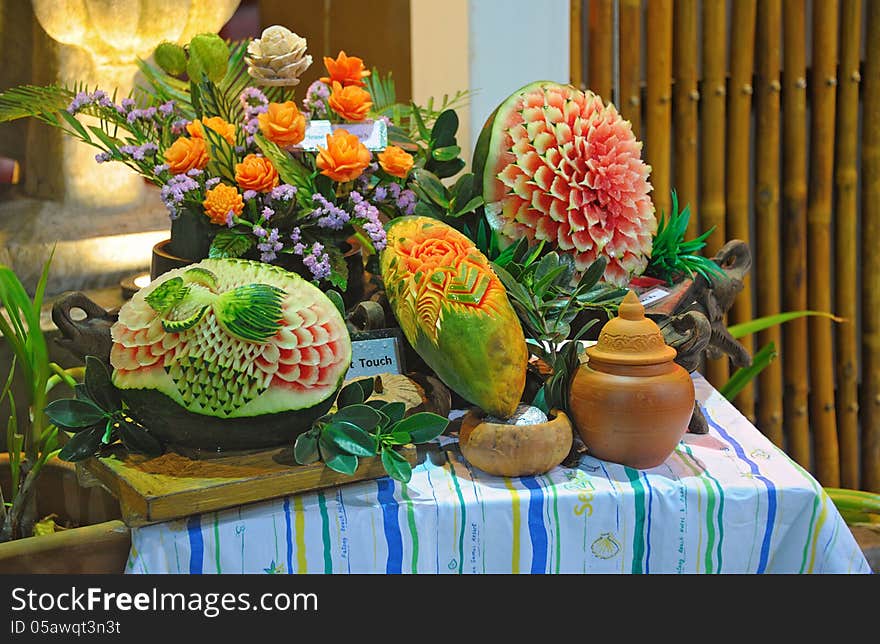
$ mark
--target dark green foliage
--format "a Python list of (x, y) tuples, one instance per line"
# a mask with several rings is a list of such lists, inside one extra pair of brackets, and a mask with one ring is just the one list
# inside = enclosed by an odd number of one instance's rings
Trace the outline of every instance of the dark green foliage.
[(713, 273), (721, 274), (720, 268), (714, 261), (699, 254), (700, 250), (706, 245), (705, 241), (714, 231), (714, 227), (691, 240), (685, 241), (684, 237), (691, 214), (689, 205), (679, 212), (676, 191), (671, 192), (672, 198), (672, 215), (666, 219), (665, 213), (661, 213), (656, 234), (653, 239), (652, 254), (644, 274), (653, 277), (664, 280), (670, 285), (685, 275), (692, 278), (697, 274), (702, 275), (711, 285)]
[(322, 461), (330, 469), (350, 475), (356, 471), (359, 457), (379, 456), (388, 475), (406, 484), (411, 478), (411, 466), (405, 458), (395, 451), (395, 447), (408, 444), (419, 444), (429, 442), (444, 432), (448, 425), (449, 420), (433, 413), (421, 412), (404, 418), (405, 406), (402, 402), (365, 401), (373, 392), (374, 378), (363, 378), (348, 384), (340, 392), (337, 398), (337, 411), (319, 418), (309, 430), (298, 437), (294, 446), (294, 456), (297, 463), (306, 464)]

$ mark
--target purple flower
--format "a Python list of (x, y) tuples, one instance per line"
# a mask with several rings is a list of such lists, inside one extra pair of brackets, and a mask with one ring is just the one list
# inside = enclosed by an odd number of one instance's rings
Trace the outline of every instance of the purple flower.
[(97, 163), (102, 163), (110, 161), (112, 158), (112, 154), (109, 152), (102, 152), (94, 156)]
[(154, 166), (153, 171), (154, 175), (159, 175), (168, 170), (169, 165), (168, 164), (163, 164), (165, 163)]
[(171, 115), (174, 109), (174, 100), (169, 100), (158, 107), (159, 113), (166, 117)]
[(256, 191), (252, 190), (245, 190), (242, 194), (242, 198), (246, 201), (252, 200), (256, 197), (258, 193)]
[(261, 216), (265, 221), (269, 221), (275, 213), (273, 209), (266, 205), (261, 212)]
[(207, 179), (205, 182), (205, 188), (210, 189), (214, 187), (219, 183), (220, 183), (221, 179), (220, 177), (214, 177)]
[(263, 238), (267, 236), (267, 231), (259, 225), (254, 225), (252, 231), (255, 236), (259, 238)]
[(187, 176), (192, 177), (197, 177), (202, 175), (203, 171), (197, 168), (192, 168), (186, 172)]
[(270, 199), (274, 201), (288, 201), (293, 199), (297, 191), (297, 187), (287, 184), (280, 184), (271, 190), (270, 195)]
[(171, 126), (172, 133), (176, 135), (181, 134), (189, 123), (188, 119), (178, 119), (173, 122)]
[(125, 111), (129, 111), (135, 107), (136, 103), (135, 99), (130, 98), (126, 98), (121, 101), (121, 106)]
[(78, 92), (75, 96), (72, 102), (68, 106), (66, 111), (71, 114), (75, 114), (86, 105), (90, 104), (90, 98), (88, 94), (84, 92)]
[(290, 240), (298, 244), (301, 240), (301, 231), (299, 227), (294, 227), (290, 234)]
[(377, 201), (385, 201), (387, 194), (387, 190), (385, 186), (379, 186), (375, 187), (374, 194), (374, 199)]

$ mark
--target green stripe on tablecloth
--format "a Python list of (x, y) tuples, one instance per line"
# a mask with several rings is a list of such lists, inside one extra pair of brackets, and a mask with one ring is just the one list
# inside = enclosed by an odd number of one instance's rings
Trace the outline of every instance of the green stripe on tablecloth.
[(776, 445), (773, 445), (776, 451), (794, 466), (797, 471), (810, 483), (816, 493), (814, 498), (807, 538), (804, 546), (801, 565), (799, 573), (804, 573), (807, 563), (808, 554), (813, 544), (813, 549), (810, 566), (812, 568), (812, 560), (815, 555), (815, 540), (819, 530), (815, 524), (817, 512), (820, 502), (821, 497), (815, 479), (806, 472), (797, 462), (792, 459)]
[(317, 492), (320, 513), (322, 521), (322, 537), (324, 564), (324, 570), (325, 574), (332, 574), (333, 570), (332, 567), (331, 548), (329, 527), (329, 519), (325, 496), (322, 490)]
[(466, 507), (461, 488), (454, 470), (454, 464), (448, 460), (449, 471), (460, 506), (461, 510), (461, 520), (459, 538), (459, 549), (458, 574), (462, 574), (464, 565), (464, 540), (466, 525)]
[(644, 562), (646, 546), (645, 539), (645, 522), (646, 518), (645, 503), (646, 492), (639, 471), (626, 466), (623, 467), (633, 489), (635, 518), (633, 541), (632, 574), (642, 574), (644, 570)]
[(407, 490), (407, 486), (402, 484), (401, 489), (402, 497), (406, 504), (407, 520), (408, 525), (411, 536), (412, 546), (412, 556), (411, 569), (413, 574), (418, 574), (418, 568), (419, 544), (418, 532), (414, 513), (413, 504)]
[(221, 565), (219, 523), (219, 516), (216, 511), (214, 514), (214, 524), (213, 522), (214, 533), (215, 561), (217, 574), (222, 574)]
[[(714, 509), (717, 501), (715, 493), (710, 483), (707, 479), (707, 475), (704, 469), (700, 467), (698, 462), (688, 445), (681, 443), (688, 457), (695, 462), (691, 466), (703, 484), (707, 492), (707, 507), (706, 511), (707, 533), (707, 542), (705, 554), (705, 559), (706, 573), (710, 575), (713, 571), (713, 565), (712, 552), (716, 537)], [(718, 516), (719, 529), (720, 529), (721, 519), (720, 512)], [(687, 462), (683, 457), (682, 462)]]

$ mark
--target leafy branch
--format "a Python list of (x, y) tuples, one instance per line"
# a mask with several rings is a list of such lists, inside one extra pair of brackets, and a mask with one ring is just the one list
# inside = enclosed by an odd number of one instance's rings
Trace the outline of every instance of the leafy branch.
[(395, 449), (403, 445), (429, 442), (444, 432), (449, 422), (447, 418), (428, 412), (421, 412), (407, 416), (404, 402), (390, 402), (367, 399), (373, 394), (374, 378), (363, 378), (350, 383), (341, 389), (336, 401), (337, 412), (320, 417), (310, 429), (297, 438), (294, 448), (295, 461), (302, 465), (323, 461), (327, 467), (343, 474), (353, 475), (359, 466), (359, 458), (379, 456), (387, 475), (406, 484), (411, 479), (412, 471), (411, 464)]

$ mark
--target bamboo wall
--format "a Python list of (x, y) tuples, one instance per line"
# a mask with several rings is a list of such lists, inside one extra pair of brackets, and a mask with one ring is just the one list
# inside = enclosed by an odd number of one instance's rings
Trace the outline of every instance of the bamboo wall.
[[(753, 269), (727, 320), (731, 324), (784, 311), (811, 309), (832, 312), (846, 320), (838, 324), (824, 317), (800, 318), (742, 340), (752, 353), (773, 341), (778, 357), (734, 402), (761, 431), (827, 486), (880, 491), (880, 244), (880, 4), (880, 0), (572, 0), (572, 84), (591, 89), (616, 104), (644, 143), (644, 159), (651, 165), (657, 214), (669, 207), (669, 189), (676, 189), (681, 205), (690, 204), (693, 213), (689, 236), (716, 227), (705, 249), (710, 256), (728, 239), (746, 239), (753, 252)], [(717, 388), (728, 379), (731, 368), (724, 360), (706, 363), (702, 371)]]

